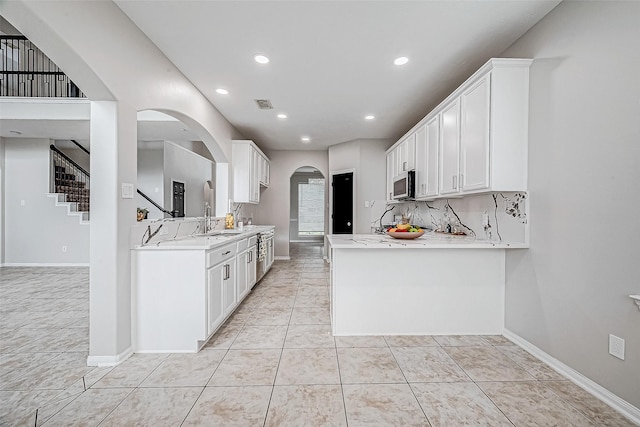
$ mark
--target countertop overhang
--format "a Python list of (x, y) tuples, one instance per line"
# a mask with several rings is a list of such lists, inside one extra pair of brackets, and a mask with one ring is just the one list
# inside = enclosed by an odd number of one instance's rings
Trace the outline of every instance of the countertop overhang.
[(443, 234), (429, 231), (422, 236), (413, 240), (407, 239), (396, 239), (390, 236), (381, 234), (360, 234), (350, 235), (344, 234), (327, 236), (328, 241), (333, 249), (386, 249), (390, 248), (407, 249), (450, 249), (454, 248), (469, 249), (517, 249), (528, 248), (527, 244), (499, 241), (482, 240), (467, 236), (458, 236), (447, 234)]

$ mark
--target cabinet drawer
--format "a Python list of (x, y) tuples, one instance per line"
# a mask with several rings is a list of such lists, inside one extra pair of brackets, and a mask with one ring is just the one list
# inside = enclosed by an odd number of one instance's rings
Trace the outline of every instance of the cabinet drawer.
[(245, 238), (237, 242), (237, 253), (241, 253), (240, 252), (248, 247), (248, 239)]
[(249, 247), (253, 246), (257, 244), (257, 236), (255, 235), (248, 238), (248, 243), (247, 247)]
[(206, 267), (208, 268), (213, 266), (223, 261), (235, 256), (237, 252), (235, 242), (206, 252)]

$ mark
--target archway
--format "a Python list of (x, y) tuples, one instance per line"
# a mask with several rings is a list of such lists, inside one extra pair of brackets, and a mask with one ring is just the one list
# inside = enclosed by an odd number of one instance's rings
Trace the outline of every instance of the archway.
[(299, 167), (290, 177), (290, 201), (289, 224), (289, 242), (323, 242), (325, 229), (325, 191), (326, 185), (324, 175), (316, 168), (309, 166)]

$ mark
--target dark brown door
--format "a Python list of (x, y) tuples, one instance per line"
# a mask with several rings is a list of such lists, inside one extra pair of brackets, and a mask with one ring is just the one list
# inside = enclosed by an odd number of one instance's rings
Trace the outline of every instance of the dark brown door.
[(181, 182), (173, 181), (173, 210), (175, 214), (175, 217), (185, 217), (185, 210), (184, 206), (185, 202), (185, 184)]
[(332, 234), (353, 234), (353, 172), (348, 173), (333, 175), (332, 186), (333, 201), (332, 214)]

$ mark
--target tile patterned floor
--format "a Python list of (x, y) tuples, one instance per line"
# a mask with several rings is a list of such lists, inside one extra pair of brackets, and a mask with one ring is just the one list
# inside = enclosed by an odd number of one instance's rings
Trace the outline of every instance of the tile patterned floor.
[(458, 426), (462, 425), (515, 426), (632, 426), (626, 419), (502, 336), (443, 336), (333, 337), (330, 332), (328, 270), (321, 257), (321, 247), (313, 244), (292, 244), (292, 261), (279, 261), (199, 354), (136, 354), (115, 368), (86, 367), (88, 344), (88, 270), (83, 268), (0, 268), (0, 426), (122, 426), (126, 425), (177, 426), (221, 425), (226, 426)]

